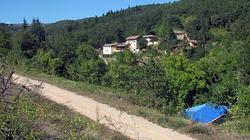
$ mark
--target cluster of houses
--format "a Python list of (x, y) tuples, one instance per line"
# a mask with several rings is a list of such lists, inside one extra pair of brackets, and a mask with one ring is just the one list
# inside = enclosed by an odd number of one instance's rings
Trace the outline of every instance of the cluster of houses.
[[(141, 50), (138, 41), (142, 38), (146, 40), (147, 44), (147, 46), (155, 46), (159, 44), (159, 39), (157, 36), (153, 35), (144, 35), (146, 36), (134, 35), (136, 36), (131, 36), (127, 37), (125, 42), (119, 43), (105, 44), (102, 49), (102, 54), (105, 55), (110, 55), (117, 52), (121, 52), (127, 50), (128, 50), (134, 53), (139, 53)], [(197, 46), (198, 42), (199, 41), (189, 39), (189, 38), (186, 32), (185, 31), (175, 30), (174, 31), (174, 32), (176, 36), (177, 40), (186, 41), (188, 42), (189, 47), (194, 48)]]
[(129, 50), (134, 53), (139, 53), (140, 51), (140, 47), (138, 41), (142, 38), (146, 40), (147, 42), (147, 46), (159, 45), (159, 40), (157, 36), (153, 35), (147, 35), (143, 36), (137, 35), (135, 36), (130, 36), (126, 38), (126, 42), (118, 43), (106, 44), (104, 45), (102, 51), (103, 49), (103, 55), (110, 55), (116, 52), (121, 52), (127, 50)]

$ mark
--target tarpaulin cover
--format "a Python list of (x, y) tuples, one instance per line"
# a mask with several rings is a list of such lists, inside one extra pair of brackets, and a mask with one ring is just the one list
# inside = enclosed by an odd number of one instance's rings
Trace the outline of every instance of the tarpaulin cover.
[(220, 118), (228, 112), (228, 108), (225, 106), (219, 106), (214, 104), (206, 103), (208, 104), (204, 104), (196, 106), (195, 106), (191, 108), (186, 109), (185, 112), (187, 118), (193, 120), (195, 122), (197, 122), (205, 124), (210, 123)]

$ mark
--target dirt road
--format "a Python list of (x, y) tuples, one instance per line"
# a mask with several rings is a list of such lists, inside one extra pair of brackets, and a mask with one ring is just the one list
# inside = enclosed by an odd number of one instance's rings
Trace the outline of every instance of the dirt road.
[[(39, 92), (43, 96), (57, 103), (62, 104), (70, 108), (91, 119), (107, 126), (112, 129), (121, 133), (133, 139), (148, 140), (192, 140), (192, 138), (188, 136), (178, 133), (170, 129), (164, 128), (149, 121), (141, 117), (138, 117), (133, 115), (129, 115), (105, 104), (100, 103), (90, 98), (79, 95), (73, 92), (62, 89), (47, 83), (43, 83), (42, 87)], [(26, 83), (27, 86), (38, 85), (41, 83), (36, 80), (32, 80), (26, 77), (24, 77), (17, 75), (12, 76), (14, 77), (16, 83), (22, 84)], [(28, 84), (27, 82), (28, 79)]]

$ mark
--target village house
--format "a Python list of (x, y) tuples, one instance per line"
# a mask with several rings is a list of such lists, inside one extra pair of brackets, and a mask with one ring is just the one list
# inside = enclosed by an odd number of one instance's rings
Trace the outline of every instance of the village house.
[(117, 44), (118, 43), (114, 43), (110, 44), (105, 44), (103, 47), (103, 55), (110, 55), (114, 52), (115, 48), (114, 48)]
[(142, 37), (147, 41), (147, 46), (151, 46), (158, 45), (159, 44), (159, 40), (157, 36), (153, 35), (146, 35)]
[(119, 43), (105, 44), (103, 47), (103, 55), (110, 55), (116, 52), (122, 52), (126, 50), (128, 50), (129, 46), (130, 45), (125, 42), (121, 43)]
[(129, 50), (134, 53), (139, 53), (140, 50), (138, 44), (138, 40), (142, 37), (138, 35), (134, 36), (130, 36), (126, 38), (126, 43), (129, 44)]
[(187, 33), (185, 31), (177, 30), (173, 30), (173, 31), (177, 38), (177, 40), (183, 40), (187, 39)]

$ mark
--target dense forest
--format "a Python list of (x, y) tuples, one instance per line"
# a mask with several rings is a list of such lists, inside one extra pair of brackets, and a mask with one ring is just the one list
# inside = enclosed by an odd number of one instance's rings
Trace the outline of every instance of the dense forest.
[[(230, 119), (244, 123), (248, 122), (248, 128), (243, 128), (249, 132), (249, 121), (242, 120), (250, 120), (250, 17), (250, 1), (246, 0), (180, 0), (182, 1), (164, 4), (156, 4), (144, 6), (139, 6), (117, 11), (110, 11), (102, 16), (72, 21), (61, 21), (49, 24), (42, 24), (38, 19), (34, 19), (30, 25), (24, 18), (23, 24), (15, 25), (0, 24), (0, 57), (17, 66), (24, 65), (29, 68), (34, 68), (49, 74), (64, 77), (71, 80), (82, 81), (111, 88), (124, 90), (128, 94), (135, 104), (157, 109), (163, 112), (169, 113), (174, 115), (186, 108), (198, 104), (209, 102), (228, 106), (230, 109)], [(106, 65), (103, 60), (99, 58), (97, 50), (102, 47), (105, 43), (120, 42), (130, 35), (143, 35), (146, 34), (153, 34), (160, 37), (161, 42), (158, 48), (149, 48), (144, 53), (136, 54), (129, 52), (118, 53), (113, 55), (115, 60)], [(197, 48), (189, 49), (185, 49), (185, 42), (179, 42), (173, 34), (174, 29), (185, 30), (191, 39), (198, 40), (199, 44)], [(171, 53), (172, 48), (178, 44), (182, 48), (182, 52), (178, 53)], [(161, 53), (162, 50), (170, 53)]]

